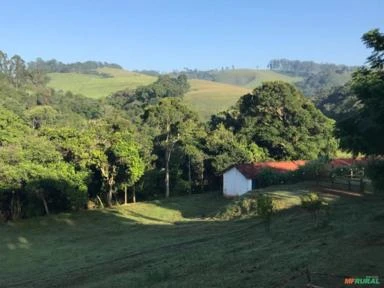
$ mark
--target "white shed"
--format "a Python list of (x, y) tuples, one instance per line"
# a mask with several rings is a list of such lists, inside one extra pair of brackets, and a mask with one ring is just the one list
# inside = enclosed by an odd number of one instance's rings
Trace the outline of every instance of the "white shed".
[(249, 179), (239, 171), (236, 167), (233, 167), (226, 170), (223, 175), (223, 192), (224, 196), (228, 196), (231, 197), (235, 196), (239, 196), (251, 190), (252, 190), (252, 179)]
[(255, 179), (260, 172), (264, 169), (270, 169), (278, 173), (285, 173), (291, 171), (297, 170), (300, 166), (305, 165), (306, 161), (302, 160), (298, 160), (296, 161), (272, 162), (249, 163), (236, 165), (228, 167), (223, 173), (223, 194), (228, 197), (239, 196), (244, 194), (252, 190), (257, 188), (257, 182)]

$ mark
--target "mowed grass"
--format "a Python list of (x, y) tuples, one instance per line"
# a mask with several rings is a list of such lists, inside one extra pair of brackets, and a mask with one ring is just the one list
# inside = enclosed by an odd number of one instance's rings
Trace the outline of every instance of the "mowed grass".
[(203, 120), (208, 120), (211, 115), (225, 110), (236, 103), (240, 97), (250, 92), (252, 90), (242, 87), (215, 82), (207, 81), (203, 80), (191, 79), (189, 82), (191, 86), (190, 91), (184, 96), (184, 100), (185, 104), (198, 113)]
[(0, 226), (0, 274), (0, 287), (197, 287), (305, 287), (307, 282), (305, 272), (307, 267), (312, 274), (313, 283), (323, 287), (343, 287), (343, 276), (384, 275), (384, 202), (373, 196), (342, 198), (326, 194), (331, 204), (330, 224), (316, 229), (312, 216), (294, 205), (300, 194), (315, 189), (308, 184), (297, 185), (271, 187), (262, 191), (287, 200), (288, 205), (274, 216), (270, 233), (266, 233), (261, 218), (244, 216), (228, 220), (215, 216), (237, 204), (239, 200), (228, 200), (211, 193), (122, 206), (112, 209), (87, 211), (25, 220)]
[(269, 81), (282, 81), (290, 83), (294, 83), (303, 79), (300, 77), (294, 77), (279, 73), (274, 71), (268, 70), (246, 69), (235, 69), (233, 70), (228, 70), (220, 71), (215, 74), (217, 81), (234, 85), (237, 85), (253, 89), (259, 86), (264, 82)]
[(50, 80), (48, 86), (58, 90), (69, 91), (77, 94), (81, 94), (88, 97), (97, 99), (105, 97), (117, 91), (127, 89), (133, 89), (139, 86), (147, 85), (155, 81), (157, 77), (154, 77), (138, 73), (126, 71), (126, 70), (110, 68), (101, 68), (97, 70), (110, 75), (113, 77), (107, 78), (103, 78), (97, 75), (76, 73), (49, 73)]

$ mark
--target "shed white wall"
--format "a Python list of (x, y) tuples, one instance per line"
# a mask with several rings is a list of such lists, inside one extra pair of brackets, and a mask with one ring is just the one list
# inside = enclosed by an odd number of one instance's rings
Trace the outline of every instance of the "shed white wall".
[(252, 181), (251, 179), (247, 179), (236, 167), (234, 167), (224, 173), (223, 176), (223, 194), (226, 196), (239, 196), (251, 190), (252, 190)]

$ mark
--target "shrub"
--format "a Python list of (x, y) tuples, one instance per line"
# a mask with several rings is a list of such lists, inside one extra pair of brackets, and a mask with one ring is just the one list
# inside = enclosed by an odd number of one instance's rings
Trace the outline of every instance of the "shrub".
[(242, 212), (246, 214), (250, 214), (252, 211), (256, 209), (257, 205), (256, 199), (250, 198), (243, 198), (240, 204)]
[(292, 183), (291, 177), (290, 173), (282, 173), (276, 172), (272, 169), (268, 168), (265, 168), (261, 170), (261, 171), (256, 177), (257, 184), (258, 188), (261, 188), (273, 185), (277, 185), (289, 183)]
[(367, 167), (367, 176), (371, 179), (373, 187), (374, 187), (375, 191), (379, 191), (384, 192), (384, 160), (376, 160), (369, 162), (369, 163)]
[(262, 169), (260, 173), (256, 176), (257, 186), (259, 188), (261, 188), (273, 185), (289, 184), (293, 184), (301, 181), (310, 180), (315, 180), (319, 177), (325, 177), (329, 176), (329, 171), (327, 167), (328, 160), (324, 158), (319, 158), (319, 159), (308, 162), (295, 171), (291, 171), (286, 173), (282, 173), (274, 171), (273, 169), (267, 168)]
[(257, 199), (257, 214), (264, 219), (266, 230), (268, 233), (270, 230), (271, 220), (273, 215), (275, 211), (274, 204), (272, 197), (266, 194), (260, 194)]
[(296, 182), (297, 181), (311, 180), (315, 180), (319, 177), (327, 177), (329, 174), (327, 167), (328, 160), (324, 158), (319, 158), (319, 159), (307, 162), (306, 164), (302, 166), (296, 171), (292, 172), (292, 174), (294, 174)]
[[(326, 208), (328, 205), (318, 194), (314, 192), (310, 192), (301, 196), (301, 207), (311, 213), (315, 222), (316, 227), (318, 227), (319, 222), (318, 224), (319, 215), (321, 210)], [(328, 210), (325, 211), (327, 211), (327, 215), (329, 215)]]

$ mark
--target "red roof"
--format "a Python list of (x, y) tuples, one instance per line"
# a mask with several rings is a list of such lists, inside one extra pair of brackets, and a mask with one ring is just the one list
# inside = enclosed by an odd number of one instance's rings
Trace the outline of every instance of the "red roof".
[(349, 166), (360, 163), (362, 164), (366, 163), (366, 160), (359, 158), (361, 159), (345, 158), (340, 158), (338, 159), (334, 159), (330, 161), (330, 164), (332, 168), (336, 168), (340, 167)]
[[(235, 166), (246, 178), (251, 179), (255, 178), (259, 174), (262, 169), (268, 168), (273, 170), (276, 172), (284, 173), (297, 170), (299, 167), (305, 165), (307, 161), (303, 160), (297, 160), (297, 161), (267, 162), (252, 163), (244, 164), (240, 164), (229, 167), (226, 171)], [(338, 159), (334, 159), (330, 161), (331, 168), (350, 166), (354, 164), (361, 163), (363, 164), (367, 161), (363, 159), (341, 158)]]
[(236, 167), (246, 178), (251, 179), (255, 178), (257, 175), (262, 169), (269, 168), (277, 172), (284, 173), (291, 171), (297, 170), (300, 166), (302, 166), (307, 162), (303, 160), (298, 160), (296, 161), (273, 162), (263, 162), (257, 163), (241, 164), (233, 166)]

